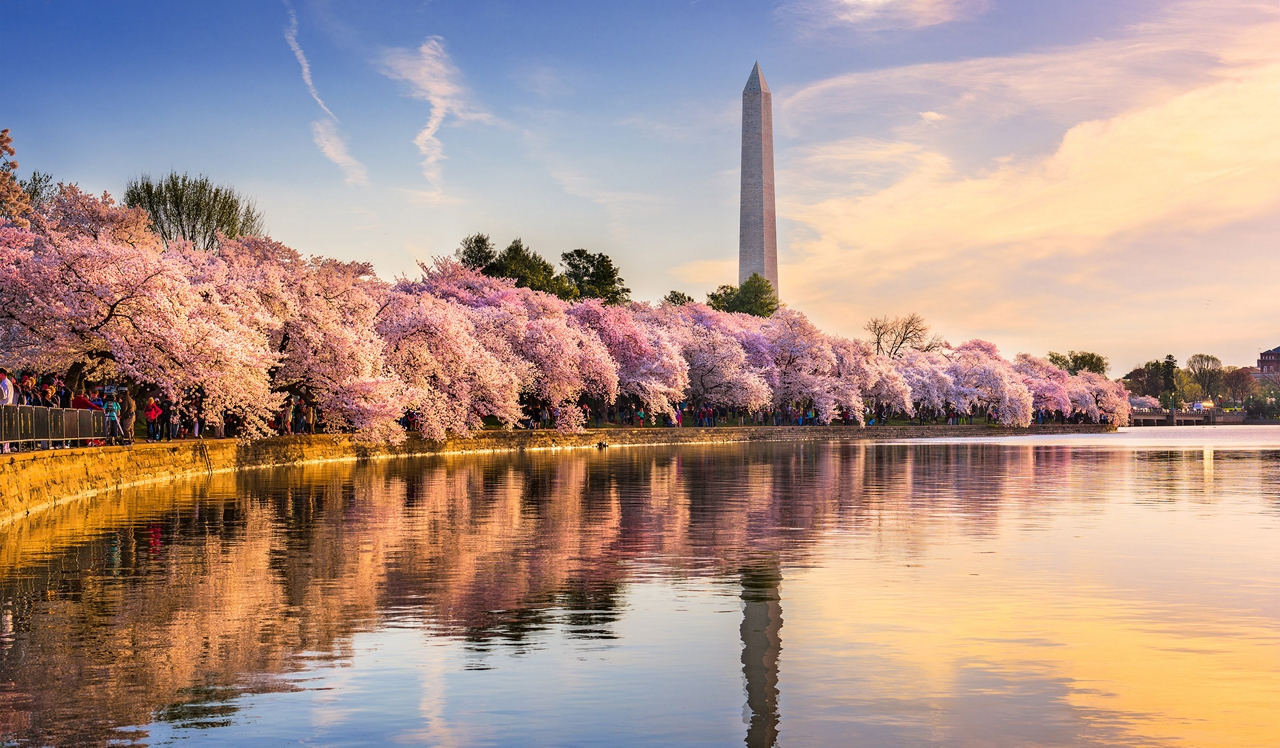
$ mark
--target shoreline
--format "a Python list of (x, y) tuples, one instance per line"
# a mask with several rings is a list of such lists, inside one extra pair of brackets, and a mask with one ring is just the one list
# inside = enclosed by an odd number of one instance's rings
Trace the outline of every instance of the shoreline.
[(231, 439), (198, 439), (107, 447), (87, 447), (0, 455), (0, 527), (64, 504), (132, 487), (193, 476), (269, 468), (341, 462), (362, 462), (406, 457), (641, 446), (669, 446), (791, 441), (899, 441), (915, 439), (968, 438), (1109, 433), (1116, 430), (1114, 426), (1093, 424), (1048, 424), (1022, 429), (983, 425), (944, 426), (726, 426), (702, 428), (649, 427), (594, 429), (568, 435), (551, 430), (517, 431), (481, 431), (469, 437), (433, 441), (411, 438), (398, 446), (361, 443), (346, 435), (285, 436), (244, 443)]

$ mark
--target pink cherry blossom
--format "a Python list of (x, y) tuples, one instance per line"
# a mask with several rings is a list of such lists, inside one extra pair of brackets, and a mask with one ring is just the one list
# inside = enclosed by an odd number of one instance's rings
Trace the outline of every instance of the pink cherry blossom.
[(910, 393), (910, 397), (917, 408), (931, 410), (936, 414), (945, 413), (950, 402), (955, 383), (949, 372), (950, 362), (940, 353), (936, 351), (925, 352), (914, 350), (907, 350), (898, 358), (894, 360), (895, 368)]
[(1091, 372), (1083, 371), (1068, 379), (1068, 388), (1075, 411), (1098, 423), (1104, 413), (1111, 422), (1119, 426), (1129, 425), (1131, 411), (1128, 394), (1121, 383), (1109, 381), (1104, 376)]
[(1161, 404), (1158, 399), (1150, 396), (1136, 396), (1130, 395), (1129, 402), (1132, 409), (1153, 409), (1160, 408)]
[(276, 362), (260, 332), (245, 324), (242, 316), (215, 293), (192, 284), (183, 272), (189, 266), (180, 249), (161, 249), (151, 244), (130, 245), (82, 234), (68, 235), (57, 232), (41, 235), (10, 227), (0, 227), (0, 264), (5, 274), (0, 291), (0, 339), (9, 362), (45, 371), (64, 371), (80, 366), (87, 374), (103, 377), (124, 377), (156, 386), (180, 404), (188, 391), (203, 390), (205, 417), (217, 424), (225, 413), (240, 417), (249, 433), (262, 433), (274, 403), (267, 372)]
[(681, 306), (662, 305), (657, 307), (637, 306), (632, 310), (644, 323), (666, 331), (668, 337), (679, 350), (687, 365), (688, 387), (687, 397), (692, 403), (728, 407), (742, 407), (752, 411), (763, 410), (771, 400), (771, 391), (758, 367), (751, 366), (742, 342), (732, 332), (741, 330), (740, 324), (725, 324), (724, 315), (700, 304), (688, 304)]
[(417, 415), (422, 433), (429, 438), (442, 439), (449, 431), (462, 435), (482, 427), (484, 416), (494, 416), (509, 427), (517, 422), (521, 416), (519, 399), (523, 367), (510, 365), (481, 343), (468, 309), (457, 302), (440, 299), (430, 294), (394, 290), (380, 316), (376, 327), (386, 346), (385, 355), (390, 370), (404, 386), (404, 405)]
[(1058, 410), (1067, 415), (1072, 412), (1072, 402), (1067, 386), (1069, 376), (1067, 372), (1042, 359), (1021, 352), (1016, 358), (1013, 368), (1021, 375), (1023, 382), (1032, 393), (1034, 409), (1052, 413)]
[(476, 333), (482, 345), (521, 375), (521, 391), (552, 407), (557, 413), (557, 428), (568, 431), (580, 429), (584, 421), (583, 413), (575, 404), (584, 394), (613, 403), (618, 393), (618, 366), (597, 334), (569, 317), (567, 303), (549, 294), (517, 287), (509, 281), (488, 278), (451, 260), (441, 258), (432, 266), (422, 266), (423, 275), (420, 281), (404, 281), (396, 285), (396, 290), (405, 293), (427, 293), (456, 302), (469, 309)]
[(570, 307), (569, 314), (578, 325), (595, 333), (605, 345), (618, 368), (619, 393), (638, 397), (652, 412), (675, 416), (675, 403), (683, 399), (689, 384), (689, 367), (673, 337), (665, 328), (648, 322), (653, 316), (644, 314), (648, 309), (646, 305), (606, 306), (596, 299), (588, 299)]
[(1002, 425), (1025, 427), (1030, 425), (1033, 412), (1033, 399), (1031, 393), (1011, 364), (999, 356), (997, 347), (987, 341), (972, 340), (955, 349), (948, 372), (954, 383), (950, 401), (960, 412), (971, 413), (977, 408), (985, 408)]

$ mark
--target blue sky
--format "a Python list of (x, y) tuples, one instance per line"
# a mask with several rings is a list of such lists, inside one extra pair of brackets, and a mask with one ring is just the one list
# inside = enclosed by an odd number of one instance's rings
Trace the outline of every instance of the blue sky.
[(921, 311), (952, 342), (982, 335), (1012, 353), (1082, 348), (1102, 351), (1120, 368), (1154, 357), (1210, 352), (1238, 365), (1280, 342), (1280, 294), (1239, 292), (1280, 280), (1280, 89), (1280, 22), (1274, 1), (800, 0), (781, 2), (516, 3), (510, 2), (276, 2), (67, 4), (0, 0), (4, 31), (2, 126), (12, 127), (22, 167), (118, 195), (129, 176), (177, 169), (206, 174), (256, 197), (274, 237), (308, 253), (372, 260), (385, 277), (414, 271), (416, 261), (451, 252), (464, 235), (483, 230), (502, 245), (518, 235), (550, 259), (579, 246), (613, 255), (638, 298), (655, 299), (674, 287), (698, 294), (736, 278), (739, 94), (756, 59), (774, 92), (783, 299), (832, 331), (856, 336), (867, 316)]

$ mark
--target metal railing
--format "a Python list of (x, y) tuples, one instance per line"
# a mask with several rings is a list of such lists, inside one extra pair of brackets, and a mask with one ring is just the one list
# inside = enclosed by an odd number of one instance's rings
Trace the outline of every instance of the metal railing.
[(86, 409), (69, 409), (22, 405), (0, 405), (0, 443), (7, 443), (14, 449), (45, 449), (67, 445), (83, 446), (92, 441), (107, 439), (107, 424), (104, 412)]

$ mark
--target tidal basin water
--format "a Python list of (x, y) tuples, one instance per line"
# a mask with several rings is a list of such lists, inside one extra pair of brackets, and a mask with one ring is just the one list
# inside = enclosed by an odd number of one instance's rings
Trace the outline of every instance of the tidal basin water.
[(1280, 428), (1152, 429), (1088, 438), (899, 443), (796, 443), (449, 456), (211, 476), (70, 504), (0, 531), (0, 744), (599, 746), (657, 745), (758, 746), (1275, 746), (1280, 744)]

